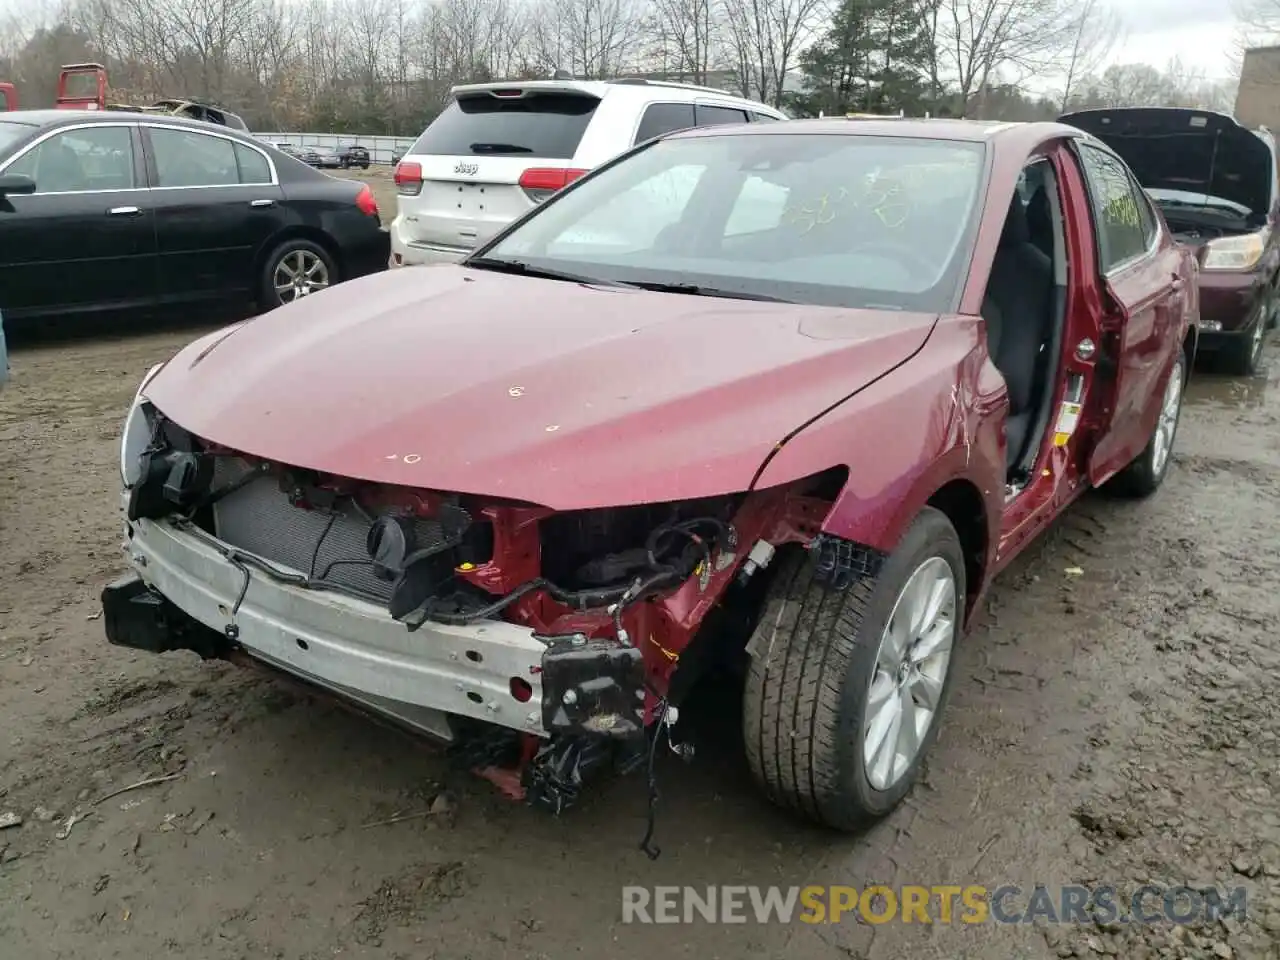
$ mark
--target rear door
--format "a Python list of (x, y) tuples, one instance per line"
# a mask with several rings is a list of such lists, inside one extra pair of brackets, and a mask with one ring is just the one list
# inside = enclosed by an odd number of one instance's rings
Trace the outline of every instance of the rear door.
[(1186, 296), (1177, 275), (1180, 258), (1144, 193), (1122, 161), (1107, 149), (1079, 140), (1076, 148), (1085, 175), (1095, 227), (1104, 297), (1099, 362), (1103, 375), (1099, 384), (1108, 417), (1089, 461), (1090, 482), (1097, 486), (1121, 470), (1143, 451), (1156, 424), (1165, 383), (1180, 344), (1179, 334)]
[(276, 170), (266, 152), (235, 137), (185, 126), (169, 126), (159, 122), (143, 124), (155, 210), (159, 296), (168, 304), (219, 299), (232, 300), (250, 295), (256, 287), (255, 254), (288, 221)]
[(154, 297), (156, 240), (150, 191), (146, 189), (136, 125), (121, 121), (62, 128), (38, 140), (3, 165), (0, 173), (28, 176), (37, 183), (35, 194), (10, 196), (0, 203), (0, 306), (14, 319), (54, 314), (99, 312), (146, 306)]
[(601, 99), (589, 93), (575, 90), (525, 88), (518, 86), (470, 91), (455, 98), (401, 159), (397, 174), (398, 205), (402, 234), (409, 242), (448, 251), (468, 252), (578, 175), (571, 162)]

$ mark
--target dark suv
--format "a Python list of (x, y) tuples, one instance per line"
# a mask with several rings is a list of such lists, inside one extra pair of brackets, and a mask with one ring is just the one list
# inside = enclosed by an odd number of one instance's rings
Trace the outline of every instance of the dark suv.
[(340, 147), (338, 152), (343, 168), (359, 167), (363, 169), (368, 169), (370, 162), (370, 154), (366, 147), (354, 144)]

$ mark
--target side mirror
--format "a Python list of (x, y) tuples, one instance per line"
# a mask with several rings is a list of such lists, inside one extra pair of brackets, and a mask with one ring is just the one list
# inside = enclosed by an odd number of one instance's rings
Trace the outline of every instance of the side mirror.
[(8, 175), (0, 175), (0, 196), (23, 194), (33, 194), (37, 188), (36, 181), (24, 175), (10, 174)]

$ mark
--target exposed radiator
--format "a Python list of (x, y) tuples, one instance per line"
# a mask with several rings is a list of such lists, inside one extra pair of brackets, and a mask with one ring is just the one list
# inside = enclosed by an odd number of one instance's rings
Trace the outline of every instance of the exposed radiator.
[[(363, 596), (384, 602), (390, 599), (392, 584), (374, 577), (366, 548), (368, 530), (375, 515), (366, 516), (349, 500), (341, 500), (332, 512), (294, 507), (274, 476), (262, 476), (217, 502), (214, 507), (215, 535), (223, 542), (324, 583), (358, 593)], [(220, 458), (215, 473), (215, 486), (225, 483), (244, 473), (244, 465), (241, 461)], [(426, 546), (443, 539), (439, 523), (432, 520), (421, 520), (415, 525), (419, 544)]]

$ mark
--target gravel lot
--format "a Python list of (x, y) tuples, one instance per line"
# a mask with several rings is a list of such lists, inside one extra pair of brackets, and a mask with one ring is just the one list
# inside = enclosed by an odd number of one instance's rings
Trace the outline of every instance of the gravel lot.
[[(834, 836), (798, 825), (757, 798), (739, 756), (732, 695), (709, 696), (687, 725), (700, 750), (696, 762), (661, 761), (660, 860), (651, 864), (636, 848), (643, 830), (644, 786), (637, 778), (613, 783), (558, 821), (501, 800), (487, 784), (451, 773), (436, 753), (282, 682), (181, 654), (151, 657), (106, 646), (97, 614), (99, 588), (123, 569), (116, 504), (118, 427), (139, 375), (202, 331), (187, 329), (28, 346), (13, 356), (14, 380), (0, 398), (0, 811), (20, 814), (24, 824), (0, 832), (0, 955), (16, 958), (390, 958), (737, 957), (1241, 957), (1280, 957), (1280, 590), (1280, 391), (1274, 354), (1268, 374), (1241, 383), (1203, 375), (1192, 383), (1172, 472), (1159, 495), (1138, 505), (1089, 496), (1002, 578), (963, 650), (954, 698), (924, 783), (892, 818), (861, 838)], [(1194, 929), (887, 925), (680, 927), (622, 925), (622, 884), (870, 883), (1200, 883), (1248, 887), (1250, 918)], [(112, 791), (158, 775), (174, 779), (103, 800)], [(389, 825), (365, 825), (431, 807), (435, 814)]]

